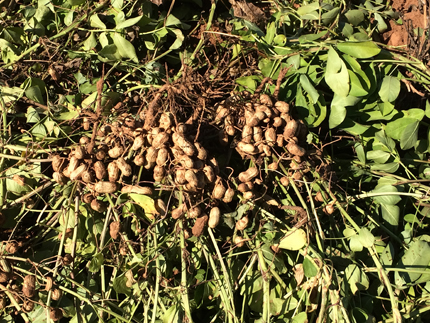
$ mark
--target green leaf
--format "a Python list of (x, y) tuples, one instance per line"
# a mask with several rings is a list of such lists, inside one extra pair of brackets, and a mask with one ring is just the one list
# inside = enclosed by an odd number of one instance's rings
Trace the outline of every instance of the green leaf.
[(120, 54), (116, 45), (115, 44), (111, 44), (104, 47), (103, 48), (98, 54), (102, 57), (105, 58), (110, 61), (120, 61), (122, 56)]
[(388, 27), (383, 17), (379, 14), (375, 12), (374, 15), (375, 19), (377, 22), (378, 32), (381, 33), (385, 32), (388, 28)]
[[(6, 187), (7, 191), (17, 195), (21, 195), (24, 193), (29, 192), (33, 189), (29, 183), (27, 176), (29, 176), (24, 172), (22, 171), (17, 168), (8, 168), (5, 173), (6, 177)], [(13, 178), (14, 175), (18, 175), (24, 177), (25, 179), (25, 183), (23, 186), (16, 182)]]
[(349, 246), (351, 250), (351, 251), (356, 252), (360, 252), (363, 250), (363, 246), (360, 241), (360, 239), (358, 235), (354, 235), (350, 237)]
[(99, 271), (104, 261), (104, 257), (102, 253), (97, 253), (97, 254), (93, 256), (93, 258), (90, 262), (88, 269), (90, 272), (95, 273)]
[(406, 284), (416, 284), (422, 275), (423, 274), (414, 272), (414, 270), (423, 271), (427, 269), (429, 265), (430, 261), (430, 247), (428, 242), (422, 240), (418, 240), (411, 243), (408, 250), (406, 250), (403, 256), (396, 266), (397, 268), (406, 269), (406, 272), (395, 272), (395, 283), (398, 287), (402, 287)]
[(165, 323), (181, 323), (182, 321), (180, 318), (179, 313), (179, 309), (178, 305), (173, 305), (166, 311), (162, 317), (162, 322)]
[(296, 314), (292, 319), (291, 323), (305, 323), (309, 322), (308, 320), (307, 313), (305, 312), (301, 312), (297, 314)]
[(392, 102), (396, 100), (400, 92), (400, 83), (399, 79), (396, 78), (391, 76), (385, 76), (382, 82), (379, 92), (378, 92), (380, 97), (383, 102)]
[(391, 266), (393, 262), (394, 256), (394, 247), (391, 242), (389, 242), (382, 253), (380, 257), (380, 259), (381, 263), (385, 266)]
[(383, 116), (386, 116), (390, 114), (394, 109), (395, 105), (389, 102), (380, 102), (382, 103), (378, 103), (378, 107), (381, 112)]
[(75, 17), (76, 13), (74, 10), (70, 10), (66, 15), (64, 19), (64, 22), (66, 26), (70, 26), (72, 24)]
[(177, 37), (176, 38), (174, 42), (169, 48), (170, 50), (174, 50), (179, 48), (181, 47), (184, 40), (184, 36), (181, 30), (179, 29), (175, 29), (167, 28), (169, 34), (173, 34)]
[(411, 123), (406, 126), (400, 138), (400, 143), (401, 149), (406, 150), (414, 147), (418, 139), (419, 122), (415, 121), (414, 123)]
[(382, 217), (388, 224), (394, 228), (398, 228), (400, 213), (400, 209), (397, 205), (381, 204)]
[(88, 51), (96, 47), (97, 45), (97, 40), (93, 32), (91, 32), (89, 37), (84, 41), (83, 45), (83, 49), (87, 51)]
[(429, 100), (426, 100), (425, 115), (427, 118), (430, 118), (430, 104)]
[(71, 6), (77, 6), (82, 4), (86, 2), (86, 0), (67, 0)]
[(24, 31), (22, 28), (16, 27), (9, 27), (4, 29), (1, 33), (1, 37), (5, 40), (10, 43), (21, 45), (23, 45), (24, 44), (21, 38), (22, 37), (24, 36)]
[(115, 29), (124, 29), (132, 26), (136, 24), (141, 20), (143, 16), (139, 16), (137, 17), (131, 18), (121, 22), (116, 25)]
[(388, 173), (392, 173), (396, 172), (399, 167), (399, 163), (397, 162), (391, 162), (393, 163), (379, 164), (375, 164), (371, 165), (371, 170), (374, 171), (383, 171)]
[[(389, 122), (385, 128), (385, 131), (386, 135), (396, 140), (400, 140), (402, 138), (403, 134), (408, 126), (412, 124), (412, 128), (415, 128), (415, 124), (417, 123), (417, 119), (403, 117), (391, 122)], [(410, 129), (408, 132), (410, 133)]]
[(101, 21), (98, 15), (99, 14), (93, 14), (90, 18), (90, 26), (99, 29), (105, 29), (107, 28), (105, 24)]
[(362, 290), (367, 290), (369, 286), (369, 280), (367, 276), (361, 269), (361, 268), (354, 264), (350, 264), (345, 270), (345, 282), (350, 288), (352, 293), (355, 295), (357, 291)]
[(375, 239), (373, 235), (367, 228), (363, 227), (360, 230), (358, 235), (360, 243), (364, 246), (363, 247), (369, 248), (373, 246), (374, 245)]
[(319, 19), (319, 15), (318, 11), (320, 8), (320, 6), (318, 2), (315, 2), (307, 5), (303, 5), (299, 8), (297, 9), (297, 13), (303, 21), (305, 19), (311, 20), (315, 20)]
[(342, 42), (337, 44), (337, 49), (344, 53), (348, 54), (354, 57), (363, 59), (365, 58), (369, 58), (379, 54), (381, 50), (374, 42), (368, 41), (364, 41), (366, 42)]
[(367, 152), (367, 158), (375, 161), (375, 162), (383, 164), (384, 163), (391, 157), (390, 153), (380, 150), (373, 150)]
[(311, 83), (306, 75), (302, 74), (301, 76), (300, 74), (300, 82), (302, 87), (309, 95), (312, 100), (312, 104), (314, 104), (318, 101), (319, 95), (318, 91), (314, 88), (313, 84)]
[(407, 117), (417, 119), (415, 120), (421, 121), (424, 117), (425, 113), (426, 112), (419, 108), (413, 108), (411, 109), (402, 111)]
[(151, 220), (155, 218), (155, 217), (158, 213), (155, 207), (155, 203), (153, 199), (149, 196), (132, 193), (128, 195), (130, 196), (129, 197), (141, 207), (142, 207), (145, 212), (145, 215)]
[(334, 21), (337, 17), (339, 13), (340, 9), (339, 7), (336, 7), (321, 15), (322, 24), (327, 25)]
[(306, 257), (305, 258), (303, 262), (303, 268), (305, 276), (309, 278), (314, 277), (318, 274), (319, 270), (319, 268), (311, 261)]
[(253, 75), (249, 75), (251, 76), (246, 76), (240, 77), (235, 80), (236, 82), (237, 83), (243, 86), (247, 89), (253, 92), (254, 92), (257, 86), (257, 82), (255, 82), (259, 79), (257, 78)]
[(359, 25), (363, 20), (364, 22), (364, 14), (362, 10), (355, 9), (357, 10), (348, 10), (345, 14), (346, 19), (347, 17), (348, 22), (355, 26)]
[(349, 70), (348, 71), (349, 76), (350, 80), (350, 83), (351, 87), (349, 95), (356, 97), (360, 97), (365, 96), (369, 93), (363, 87), (360, 80), (356, 74), (353, 71)]
[(296, 251), (294, 250), (299, 250), (305, 246), (307, 242), (307, 237), (306, 232), (302, 229), (293, 229), (293, 230), (286, 232), (286, 234), (281, 240), (279, 244), (279, 248), (284, 249), (291, 250)]
[(402, 198), (398, 195), (392, 194), (394, 195), (385, 195), (382, 193), (397, 193), (398, 191), (396, 187), (391, 185), (383, 185), (379, 186), (379, 185), (370, 193), (376, 193), (381, 194), (381, 195), (373, 197), (375, 201), (376, 201), (381, 204), (394, 205), (400, 202)]
[(115, 33), (113, 37), (114, 44), (117, 46), (118, 53), (124, 58), (128, 58), (132, 60), (133, 62), (138, 63), (139, 61), (137, 57), (135, 49), (133, 45), (127, 40), (118, 33)]
[(345, 64), (333, 48), (331, 47), (328, 52), (327, 65), (325, 73), (325, 80), (328, 85), (332, 90), (335, 93), (340, 96), (345, 97), (348, 95), (350, 87), (349, 85), (350, 83), (348, 71)]
[(329, 123), (329, 128), (332, 129), (336, 127), (341, 124), (344, 120), (346, 116), (346, 108), (343, 106), (332, 106), (330, 110)]
[(272, 44), (274, 38), (276, 34), (276, 22), (273, 21), (273, 22), (268, 23), (266, 27), (266, 33), (265, 40), (268, 44)]
[(36, 123), (40, 121), (40, 117), (36, 109), (30, 106), (27, 110), (26, 116), (27, 120), (27, 123)]

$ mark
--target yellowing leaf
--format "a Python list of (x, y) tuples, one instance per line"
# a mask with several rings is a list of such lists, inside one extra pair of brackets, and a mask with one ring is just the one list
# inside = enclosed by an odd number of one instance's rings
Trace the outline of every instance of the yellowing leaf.
[(302, 229), (294, 229), (286, 233), (285, 237), (281, 240), (279, 244), (279, 248), (296, 251), (297, 250), (299, 250), (305, 246), (307, 242), (307, 237), (305, 231)]
[(151, 198), (145, 195), (131, 193), (130, 192), (129, 197), (141, 207), (144, 209), (146, 217), (148, 217), (148, 219), (153, 220), (158, 213), (156, 209), (154, 200)]

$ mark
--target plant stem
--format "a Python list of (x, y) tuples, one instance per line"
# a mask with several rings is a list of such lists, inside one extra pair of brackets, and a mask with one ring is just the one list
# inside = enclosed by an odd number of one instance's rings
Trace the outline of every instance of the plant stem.
[(158, 303), (159, 289), (161, 278), (161, 271), (159, 258), (158, 251), (157, 233), (156, 232), (152, 232), (154, 244), (155, 251), (156, 271), (156, 276), (155, 289), (154, 293), (155, 293), (153, 304), (153, 308), (152, 317), (151, 323), (155, 323), (157, 314)]
[(233, 290), (231, 284), (231, 280), (228, 272), (223, 260), (223, 258), (216, 242), (215, 236), (214, 236), (212, 228), (208, 228), (208, 231), (212, 241), (213, 245), (218, 257), (219, 261), (220, 262), (224, 277), (224, 281), (227, 281), (227, 286), (229, 294), (230, 294), (229, 297), (231, 301), (231, 306), (234, 313), (235, 313), (234, 298)]
[(183, 226), (183, 220), (181, 219), (177, 222), (179, 222), (179, 226), (181, 230), (180, 235), (181, 258), (181, 290), (183, 306), (185, 314), (184, 322), (193, 323), (192, 319), (189, 300), (187, 284), (187, 265), (186, 260), (188, 256), (186, 248), (185, 241)]

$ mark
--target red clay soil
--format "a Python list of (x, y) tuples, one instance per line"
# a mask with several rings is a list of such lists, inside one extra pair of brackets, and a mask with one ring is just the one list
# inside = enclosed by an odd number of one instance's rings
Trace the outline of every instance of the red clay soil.
[(428, 15), (424, 14), (424, 10), (428, 9), (424, 6), (420, 5), (421, 0), (393, 0), (392, 3), (393, 10), (400, 13), (400, 15), (403, 21), (403, 25), (397, 25), (395, 21), (391, 20), (390, 23), (390, 30), (384, 33), (382, 36), (385, 43), (390, 46), (408, 46), (408, 27), (411, 21), (413, 28), (421, 28), (425, 29), (428, 25), (427, 18), (428, 20)]

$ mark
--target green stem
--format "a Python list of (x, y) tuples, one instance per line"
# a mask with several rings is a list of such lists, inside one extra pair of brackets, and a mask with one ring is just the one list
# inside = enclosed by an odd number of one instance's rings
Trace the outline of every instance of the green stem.
[(193, 322), (192, 319), (189, 300), (187, 284), (187, 264), (186, 260), (187, 256), (187, 252), (185, 242), (183, 221), (181, 218), (179, 221), (179, 226), (181, 230), (180, 235), (181, 258), (181, 289), (183, 306), (185, 314), (183, 321), (191, 323)]
[(214, 236), (212, 228), (208, 228), (208, 231), (219, 260), (223, 273), (224, 277), (224, 281), (227, 281), (227, 286), (231, 303), (231, 306), (234, 313), (235, 313), (234, 297), (233, 290), (230, 277), (224, 262), (220, 251), (216, 242), (215, 236)]
[(158, 252), (158, 247), (157, 236), (156, 232), (152, 232), (154, 244), (156, 261), (156, 271), (155, 294), (153, 303), (153, 307), (152, 318), (151, 323), (155, 323), (157, 314), (158, 303), (159, 289), (161, 278), (162, 272), (161, 274), (160, 262)]

